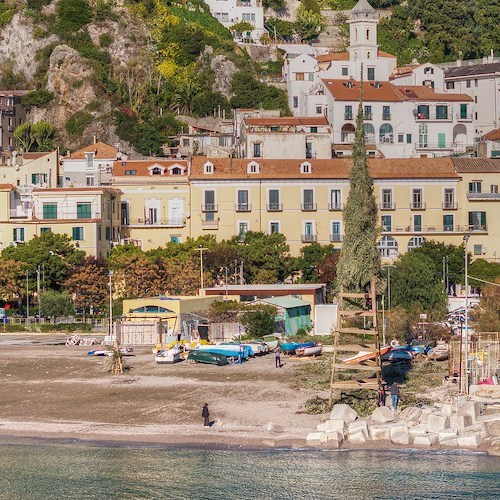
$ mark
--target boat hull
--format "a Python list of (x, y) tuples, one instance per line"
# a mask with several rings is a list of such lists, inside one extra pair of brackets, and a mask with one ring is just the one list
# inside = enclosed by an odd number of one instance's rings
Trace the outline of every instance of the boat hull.
[(190, 351), (187, 359), (198, 363), (218, 365), (219, 366), (228, 365), (227, 355), (219, 354), (208, 351), (200, 350), (196, 349)]
[(182, 351), (179, 349), (172, 349), (165, 351), (159, 351), (155, 356), (155, 360), (157, 364), (173, 364), (177, 362), (181, 361)]
[(322, 351), (322, 345), (314, 345), (316, 346), (297, 348), (295, 353), (299, 356), (317, 356), (321, 355)]

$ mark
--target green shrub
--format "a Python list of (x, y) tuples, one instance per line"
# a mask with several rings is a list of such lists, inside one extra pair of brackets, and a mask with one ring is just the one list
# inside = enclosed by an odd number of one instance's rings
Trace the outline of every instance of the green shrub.
[(113, 36), (107, 33), (104, 33), (99, 36), (99, 44), (101, 48), (106, 48), (110, 46), (113, 42), (114, 41)]
[(73, 137), (77, 137), (81, 136), (88, 125), (92, 122), (93, 118), (91, 114), (87, 112), (83, 111), (78, 111), (71, 116), (67, 121), (65, 125), (65, 128), (69, 135)]
[(71, 84), (72, 87), (76, 89), (81, 88), (83, 85), (83, 80), (73, 80)]
[(1, 5), (0, 3), (0, 28), (8, 24), (12, 19), (15, 12), (14, 7), (13, 9), (11, 5), (6, 5), (2, 3)]
[(40, 10), (51, 2), (53, 0), (27, 0), (27, 6), (28, 8), (36, 11)]
[(98, 0), (94, 8), (94, 14), (93, 18), (95, 22), (103, 22), (109, 20), (117, 21), (117, 16), (113, 11), (111, 3), (105, 0)]
[(84, 333), (92, 331), (92, 325), (84, 323), (65, 323), (55, 324), (46, 323), (39, 325), (41, 333), (52, 332), (60, 332), (71, 333), (78, 332)]
[(86, 105), (85, 110), (89, 111), (90, 112), (95, 112), (100, 110), (102, 106), (102, 104), (100, 101), (96, 100), (92, 101)]
[(56, 12), (57, 16), (54, 31), (58, 34), (64, 37), (76, 32), (91, 21), (92, 17), (92, 11), (89, 3), (85, 0), (59, 0), (56, 7)]
[(32, 91), (24, 95), (21, 99), (22, 105), (27, 108), (36, 107), (44, 107), (54, 98), (54, 94), (43, 88), (36, 90)]
[(6, 327), (6, 332), (11, 333), (24, 332), (26, 331), (25, 324), (7, 324)]

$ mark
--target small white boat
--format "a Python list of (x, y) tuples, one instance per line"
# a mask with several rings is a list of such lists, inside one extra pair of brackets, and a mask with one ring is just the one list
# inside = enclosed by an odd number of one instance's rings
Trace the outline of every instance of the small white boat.
[(322, 351), (322, 344), (317, 343), (313, 346), (307, 347), (301, 347), (296, 349), (296, 355), (301, 356), (317, 356), (321, 355)]
[(157, 364), (173, 364), (177, 362), (181, 361), (182, 350), (178, 348), (173, 348), (166, 350), (159, 350), (155, 356), (155, 360)]
[(262, 338), (262, 341), (268, 346), (269, 350), (270, 351), (274, 350), (277, 346), (278, 348), (279, 341), (278, 337), (277, 337), (273, 335), (267, 335)]
[(268, 354), (269, 352), (269, 348), (267, 344), (258, 340), (252, 340), (246, 343), (251, 346), (254, 352), (254, 355), (261, 355)]

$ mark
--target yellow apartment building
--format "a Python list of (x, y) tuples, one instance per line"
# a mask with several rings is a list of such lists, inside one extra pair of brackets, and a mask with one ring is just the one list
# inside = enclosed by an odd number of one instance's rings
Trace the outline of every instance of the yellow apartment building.
[(112, 183), (114, 187), (120, 189), (123, 194), (121, 201), (120, 216), (122, 231), (121, 237), (124, 243), (134, 243), (145, 251), (162, 246), (169, 242), (183, 242), (190, 234), (189, 220), (190, 216), (190, 190), (188, 174), (189, 168), (187, 160), (154, 160), (130, 160), (118, 161), (114, 162)]
[(104, 258), (108, 256), (113, 244), (120, 241), (120, 220), (119, 213), (121, 192), (114, 188), (44, 188), (20, 189), (11, 184), (1, 184), (0, 189), (0, 248), (23, 243), (47, 231), (68, 235), (72, 240), (76, 247), (97, 258)]
[[(201, 234), (215, 234), (218, 240), (230, 238), (237, 233), (243, 239), (246, 231), (280, 232), (286, 236), (292, 254), (297, 255), (303, 246), (313, 242), (328, 243), (341, 247), (344, 232), (342, 210), (349, 192), (349, 173), (352, 163), (350, 159), (312, 160), (233, 159), (229, 158), (213, 159), (194, 157), (191, 166), (191, 234), (195, 237)], [(499, 245), (498, 230), (489, 227), (484, 217), (492, 219), (494, 213), (499, 213), (500, 205), (491, 199), (491, 206), (479, 224), (469, 222), (477, 202), (466, 192), (469, 187), (455, 167), (452, 158), (409, 158), (405, 159), (369, 159), (368, 164), (374, 183), (374, 192), (379, 208), (381, 235), (378, 246), (383, 259), (393, 259), (410, 249), (419, 247), (426, 239), (461, 245), (465, 234), (471, 234), (469, 245), (482, 245), (482, 257), (494, 259)]]
[(25, 190), (31, 187), (56, 187), (58, 183), (59, 157), (57, 150), (49, 152), (30, 152), (22, 154), (12, 152), (6, 164), (0, 166), (0, 184), (10, 184)]

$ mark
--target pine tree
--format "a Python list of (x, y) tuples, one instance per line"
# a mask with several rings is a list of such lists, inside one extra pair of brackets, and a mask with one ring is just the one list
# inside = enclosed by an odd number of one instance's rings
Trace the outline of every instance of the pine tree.
[(353, 163), (350, 173), (350, 189), (347, 201), (343, 211), (344, 231), (344, 237), (342, 249), (337, 267), (337, 286), (343, 285), (345, 291), (361, 292), (373, 276), (377, 274), (380, 268), (380, 258), (377, 246), (377, 239), (379, 232), (377, 228), (378, 211), (373, 191), (373, 181), (369, 173), (366, 159), (363, 110), (362, 87), (363, 83), (361, 80), (360, 104), (359, 104), (356, 122), (355, 140), (353, 148)]

